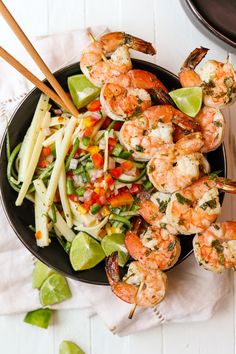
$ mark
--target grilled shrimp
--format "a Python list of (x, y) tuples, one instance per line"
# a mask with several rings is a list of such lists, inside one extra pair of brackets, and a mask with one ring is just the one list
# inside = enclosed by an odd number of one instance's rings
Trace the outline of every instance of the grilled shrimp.
[[(81, 70), (88, 79), (95, 85), (101, 87), (107, 79), (113, 76), (117, 76), (123, 73), (125, 73), (132, 68), (132, 64), (129, 52), (129, 48), (148, 54), (154, 55), (156, 52), (151, 43), (145, 41), (141, 39), (125, 33), (123, 32), (112, 32), (102, 36), (99, 40), (92, 43), (83, 51), (80, 63)], [(104, 61), (103, 58), (104, 54), (108, 54), (112, 52), (111, 58)]]
[(176, 236), (171, 234), (165, 229), (153, 229), (149, 227), (139, 236), (137, 230), (132, 230), (127, 232), (125, 239), (125, 244), (131, 257), (138, 261), (147, 268), (155, 270), (158, 269), (164, 270), (168, 269), (174, 265), (177, 261), (179, 257), (181, 249), (179, 241)]
[(224, 136), (225, 125), (225, 121), (223, 116), (220, 110), (210, 107), (204, 106), (195, 118), (199, 124), (201, 128), (201, 132), (203, 136), (204, 144), (200, 152), (206, 153), (214, 150), (222, 143)]
[[(182, 132), (182, 135), (193, 132), (200, 129), (200, 127), (195, 120), (187, 116), (183, 113), (170, 105), (157, 105), (149, 108), (142, 113), (141, 117), (125, 122), (122, 127), (119, 136), (121, 144), (125, 146), (128, 151), (133, 150), (133, 157), (138, 160), (149, 160), (155, 153), (159, 151), (163, 144), (169, 143), (173, 143), (173, 135), (177, 125)], [(177, 137), (181, 137), (180, 131)]]
[(203, 233), (198, 234), (194, 237), (193, 242), (194, 253), (197, 260), (205, 269), (215, 272), (221, 272), (229, 268), (236, 268), (236, 222), (232, 221), (217, 223), (213, 224), (207, 229)]
[[(122, 300), (128, 303), (135, 304), (142, 307), (150, 307), (154, 306), (163, 300), (166, 293), (167, 282), (167, 278), (165, 274), (160, 270), (154, 270), (148, 269), (142, 266), (140, 262), (136, 261), (129, 264), (128, 272), (123, 278), (123, 280), (120, 279), (118, 263), (118, 257), (117, 253), (113, 253), (112, 255), (107, 258), (105, 268), (109, 283), (114, 294)], [(138, 292), (139, 287), (142, 282), (143, 284), (142, 290)]]
[(227, 179), (222, 177), (216, 177), (212, 179), (208, 176), (204, 176), (188, 187), (172, 194), (171, 199), (167, 206), (166, 213), (166, 219), (168, 224), (172, 225), (179, 233), (187, 235), (201, 232), (206, 229), (216, 220), (220, 213), (221, 209), (218, 190), (220, 189), (230, 193), (236, 194), (236, 182)]
[(122, 74), (118, 76), (114, 76), (107, 80), (101, 91), (100, 99), (104, 110), (109, 117), (115, 120), (119, 120), (123, 121), (128, 119), (133, 116), (138, 116), (144, 111), (152, 105), (151, 97), (147, 90), (153, 89), (158, 90), (168, 91), (161, 81), (152, 73), (142, 70), (135, 69), (129, 71), (125, 74)]
[(144, 194), (141, 193), (139, 197), (140, 198), (138, 214), (139, 213), (147, 223), (151, 225), (152, 229), (160, 228), (160, 224), (162, 219), (165, 215), (165, 210), (166, 212), (167, 205), (170, 200), (171, 195), (166, 193), (157, 192), (151, 195), (147, 194), (148, 195)]
[(203, 96), (204, 104), (207, 106), (220, 109), (234, 103), (236, 99), (236, 75), (234, 69), (232, 65), (228, 63), (222, 63), (214, 60), (210, 60), (205, 63), (199, 71), (199, 75), (194, 70), (196, 66), (197, 66), (207, 53), (208, 49), (200, 47), (192, 51), (185, 61), (180, 71), (179, 76), (180, 82), (183, 87), (188, 87), (201, 86), (203, 89)]
[(188, 135), (179, 140), (176, 144), (169, 144), (163, 145), (159, 152), (158, 152), (152, 157), (147, 166), (147, 173), (150, 180), (157, 190), (166, 193), (172, 193), (178, 190), (186, 187), (190, 185), (199, 178), (202, 172), (207, 173), (209, 172), (209, 165), (203, 155), (199, 152), (203, 145), (203, 142), (201, 133), (197, 132)]

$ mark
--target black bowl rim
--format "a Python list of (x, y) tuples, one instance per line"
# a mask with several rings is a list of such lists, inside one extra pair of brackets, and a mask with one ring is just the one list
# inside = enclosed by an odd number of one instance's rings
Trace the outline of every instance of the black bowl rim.
[(226, 43), (235, 48), (236, 48), (236, 42), (232, 40), (214, 27), (209, 23), (197, 9), (194, 4), (192, 0), (185, 0), (188, 6), (191, 11), (195, 16), (200, 23), (208, 30), (216, 36), (221, 40)]
[[(31, 249), (31, 248), (18, 231), (12, 222), (7, 212), (5, 205), (3, 201), (2, 188), (0, 188), (0, 200), (6, 217), (12, 229), (18, 238), (29, 251), (34, 256), (42, 262), (48, 266), (57, 270), (56, 268), (52, 266), (49, 262), (44, 260), (40, 255), (38, 255), (36, 251)], [(20, 108), (21, 106), (35, 90), (39, 90), (36, 86), (30, 90), (20, 103), (16, 107), (9, 120), (6, 128), (2, 137), (0, 144), (0, 154), (2, 153), (3, 147), (6, 137), (8, 125), (9, 126), (13, 120), (16, 113)], [(155, 68), (157, 67), (166, 73), (170, 75), (176, 79), (178, 79), (177, 75), (162, 67), (156, 64), (148, 62), (143, 60), (131, 58), (134, 63), (147, 64), (151, 67)], [(82, 281), (80, 282), (96, 285), (102, 285), (106, 286), (110, 284), (102, 282), (96, 280), (94, 281), (89, 281), (85, 279), (79, 279), (73, 275), (69, 275), (60, 269), (60, 273), (67, 277), (77, 281)], [(224, 161), (225, 177), (227, 177), (227, 165), (226, 150), (223, 142), (221, 146), (222, 148), (223, 157)], [(75, 62), (57, 70), (52, 74), (59, 74), (64, 71), (68, 69), (72, 66), (80, 62)], [(174, 267), (181, 263), (185, 260), (194, 252), (192, 248), (182, 259), (178, 261)], [(43, 82), (47, 82), (46, 78)], [(170, 268), (168, 271), (174, 268)]]

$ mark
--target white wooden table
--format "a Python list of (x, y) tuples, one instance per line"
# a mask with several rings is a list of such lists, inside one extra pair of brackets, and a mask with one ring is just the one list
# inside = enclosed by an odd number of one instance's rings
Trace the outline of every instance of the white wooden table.
[[(74, 340), (89, 354), (121, 354), (139, 354), (143, 353), (154, 354), (198, 354), (209, 354), (236, 353), (235, 344), (235, 300), (232, 289), (231, 294), (223, 301), (215, 316), (209, 321), (200, 323), (170, 324), (128, 337), (120, 338), (112, 335), (98, 317), (87, 318), (85, 312), (80, 310), (63, 311), (57, 312), (52, 326), (46, 331), (23, 323), (23, 315), (0, 316), (0, 353), (11, 354), (57, 354), (60, 342), (65, 339)], [(201, 45), (210, 49), (209, 57), (224, 61), (228, 52), (219, 47), (197, 30), (187, 17), (178, 0), (50, 0), (5, 0), (6, 4), (27, 33), (32, 36), (60, 32), (92, 25), (105, 24), (112, 30), (121, 30), (139, 36), (152, 42), (159, 52), (155, 58), (147, 58), (177, 74), (182, 61), (192, 49)], [(226, 144), (228, 152), (229, 176), (233, 178), (233, 170), (235, 171), (234, 153), (235, 149), (235, 132), (236, 107), (224, 110), (227, 121)], [(14, 49), (15, 38), (0, 17), (0, 35), (2, 44), (9, 49)], [(233, 206), (236, 206), (235, 200), (227, 196), (225, 200), (222, 220), (236, 219)], [(236, 66), (236, 56), (232, 55), (232, 62)], [(232, 286), (234, 281), (232, 276)]]

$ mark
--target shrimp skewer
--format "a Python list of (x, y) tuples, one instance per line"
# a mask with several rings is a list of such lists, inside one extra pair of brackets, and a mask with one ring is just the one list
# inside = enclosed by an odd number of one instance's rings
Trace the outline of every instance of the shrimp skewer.
[(199, 178), (202, 172), (207, 173), (209, 172), (209, 166), (204, 156), (199, 152), (203, 145), (202, 135), (199, 132), (190, 134), (181, 139), (174, 145), (167, 144), (162, 146), (162, 148), (152, 157), (147, 166), (147, 173), (150, 180), (156, 189), (164, 193), (172, 193), (180, 189), (182, 189), (190, 185)]
[(127, 249), (130, 254), (134, 259), (139, 261), (142, 265), (149, 269), (155, 270), (158, 269), (165, 270), (171, 268), (177, 261), (180, 255), (181, 248), (180, 243), (176, 236), (171, 234), (165, 229), (156, 229), (154, 230), (149, 227), (145, 231), (139, 235), (136, 229), (127, 232), (125, 239), (125, 244)]
[(216, 220), (220, 213), (221, 209), (219, 201), (219, 194), (218, 190), (220, 189), (230, 193), (236, 194), (236, 182), (222, 177), (217, 177), (211, 180), (208, 176), (204, 176), (190, 186), (173, 194), (166, 210), (166, 219), (168, 224), (169, 224), (181, 234), (187, 235), (201, 232), (206, 229)]
[(194, 120), (170, 105), (156, 105), (158, 106), (153, 106), (144, 111), (139, 118), (125, 122), (122, 127), (119, 136), (121, 144), (125, 146), (128, 151), (133, 150), (133, 157), (139, 160), (149, 160), (155, 153), (159, 151), (163, 145), (169, 143), (169, 144), (173, 143), (173, 136), (176, 128), (178, 125), (178, 139), (182, 137), (185, 134), (200, 130), (200, 125)]
[(205, 269), (215, 272), (221, 272), (229, 268), (236, 268), (236, 222), (232, 221), (226, 221), (228, 222), (216, 223), (211, 225), (210, 227), (200, 234), (198, 234), (194, 237), (193, 242), (194, 253), (197, 260)]
[(180, 82), (183, 87), (188, 87), (201, 86), (203, 89), (203, 100), (205, 105), (211, 107), (220, 109), (225, 107), (234, 103), (236, 99), (236, 75), (234, 69), (232, 65), (228, 63), (222, 63), (214, 60), (210, 60), (205, 63), (199, 71), (198, 75), (194, 70), (196, 66), (197, 66), (207, 53), (208, 49), (200, 47), (192, 51), (185, 61), (180, 71), (179, 76)]
[[(160, 270), (155, 270), (148, 269), (142, 266), (140, 262), (136, 261), (129, 264), (128, 272), (123, 278), (123, 280), (120, 279), (118, 261), (118, 257), (117, 253), (114, 253), (106, 259), (106, 264), (105, 268), (109, 283), (114, 294), (122, 300), (128, 303), (135, 304), (142, 307), (150, 307), (154, 306), (163, 300), (166, 293), (167, 282), (167, 278), (165, 274)], [(137, 291), (141, 283), (143, 282), (142, 291)]]
[[(141, 39), (125, 33), (123, 32), (112, 32), (102, 36), (99, 40), (93, 41), (82, 53), (80, 64), (81, 69), (85, 76), (96, 86), (101, 87), (105, 82), (109, 78), (125, 73), (132, 68), (132, 63), (130, 58), (129, 49), (130, 48), (147, 54), (154, 55), (156, 52), (151, 43), (145, 41)], [(112, 52), (111, 58), (104, 61), (104, 55), (108, 54)]]
[(147, 91), (151, 89), (168, 92), (167, 88), (163, 84), (154, 74), (143, 70), (131, 70), (124, 74), (118, 76), (114, 76), (107, 80), (101, 91), (100, 98), (103, 108), (108, 116), (114, 120), (119, 120), (123, 121), (128, 119), (133, 116), (139, 116), (144, 111), (152, 105), (151, 95)]

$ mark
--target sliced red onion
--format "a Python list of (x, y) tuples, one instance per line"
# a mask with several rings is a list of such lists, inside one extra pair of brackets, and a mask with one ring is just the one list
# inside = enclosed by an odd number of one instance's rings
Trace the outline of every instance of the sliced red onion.
[(83, 186), (84, 184), (81, 176), (79, 175), (74, 175), (73, 178), (74, 183), (76, 187)]
[(69, 169), (75, 170), (77, 167), (78, 163), (78, 159), (76, 159), (72, 158), (70, 162)]

